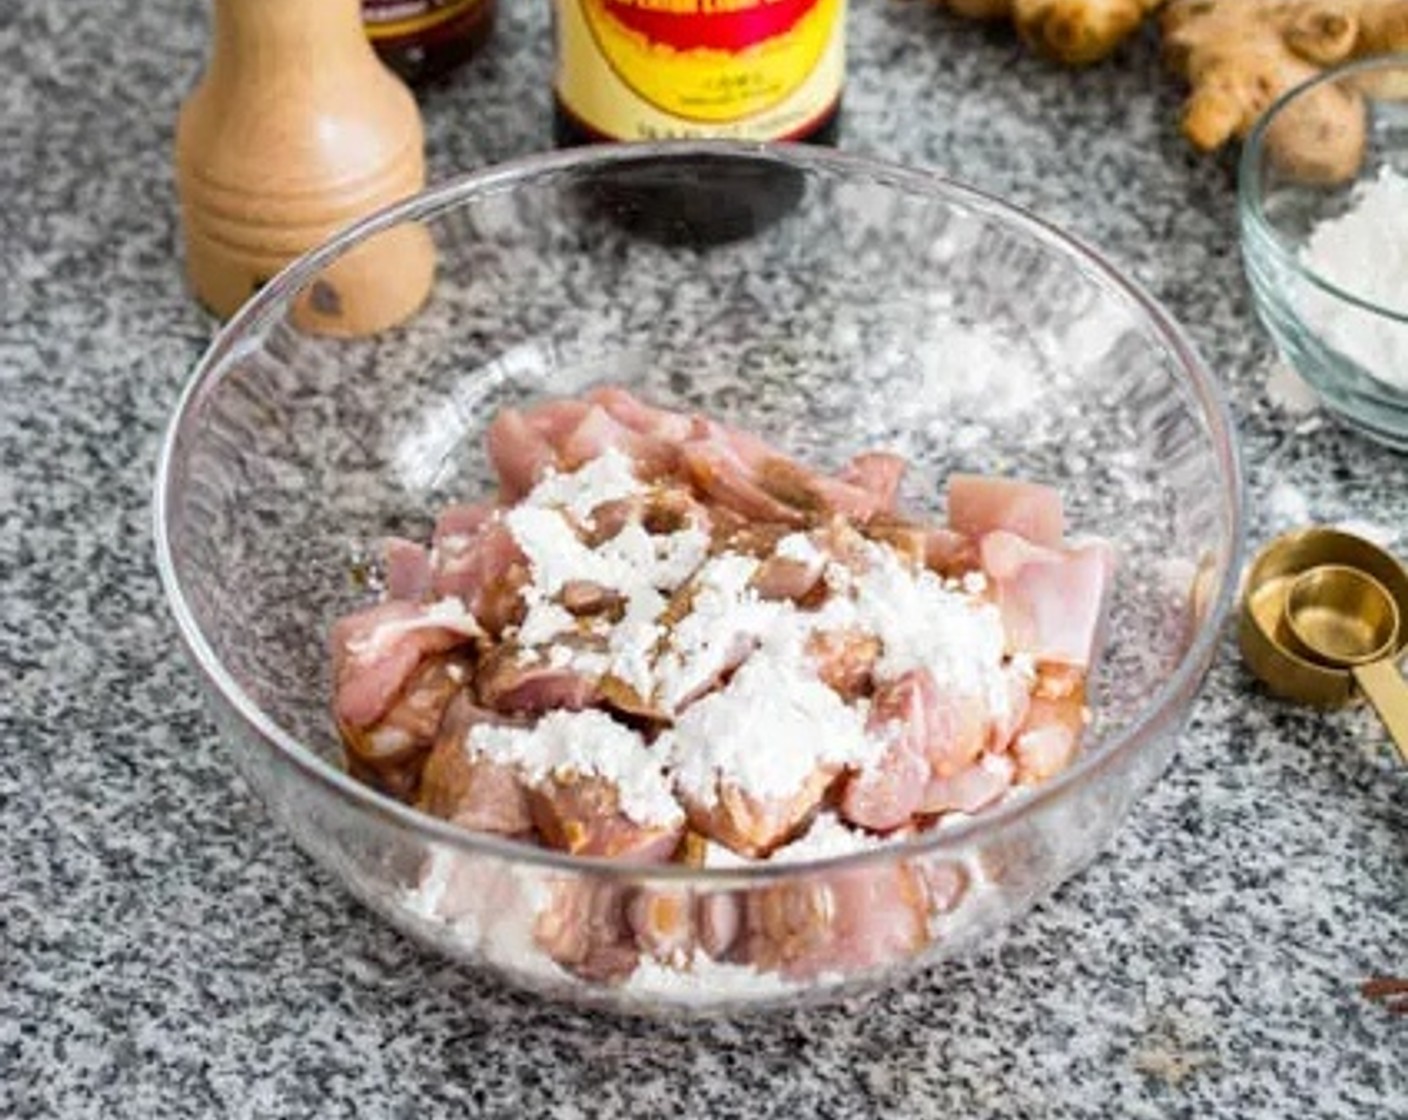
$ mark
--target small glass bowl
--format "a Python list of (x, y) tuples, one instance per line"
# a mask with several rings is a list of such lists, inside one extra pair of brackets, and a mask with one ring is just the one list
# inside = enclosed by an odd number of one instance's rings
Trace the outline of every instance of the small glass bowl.
[[(1345, 215), (1368, 184), (1387, 171), (1408, 177), (1408, 54), (1372, 58), (1335, 68), (1287, 93), (1266, 112), (1245, 144), (1239, 171), (1239, 207), (1244, 263), (1259, 313), (1285, 357), (1335, 411), (1375, 440), (1408, 451), (1408, 301), (1394, 308), (1374, 301), (1362, 287), (1313, 267), (1306, 261), (1307, 244), (1319, 224)], [(1357, 127), (1330, 130), (1322, 150), (1291, 159), (1281, 144), (1291, 125), (1308, 125), (1325, 107), (1327, 99), (1341, 99), (1355, 114), (1362, 110), (1362, 145)], [(1408, 209), (1400, 219), (1408, 225)]]
[[(1230, 417), (1214, 380), (1165, 311), (1094, 252), (1011, 206), (942, 179), (820, 149), (716, 143), (595, 147), (540, 156), (439, 186), (366, 220), (293, 265), (262, 289), (211, 345), (176, 410), (157, 472), (157, 567), (178, 625), (236, 765), (290, 836), (370, 906), (422, 944), (558, 999), (649, 1013), (730, 1011), (818, 999), (871, 986), (990, 938), (1094, 857), (1164, 766), (1214, 653), (1239, 570), (1243, 531), (1240, 474)], [(1116, 542), (1119, 564), (1083, 758), (1048, 784), (909, 841), (818, 862), (694, 870), (578, 857), (462, 830), (352, 780), (329, 713), (328, 627), (369, 598), (360, 562), (387, 533), (426, 537), (435, 509), (493, 486), (483, 435), (497, 410), (603, 381), (618, 381), (650, 400), (739, 423), (814, 463), (833, 466), (863, 448), (890, 447), (911, 460), (906, 504), (938, 517), (944, 476), (959, 469), (1044, 480), (1062, 489), (1072, 526)], [(434, 244), (436, 280), (419, 313), (374, 337), (340, 338), (309, 327), (319, 284), (341, 282), (405, 245), (410, 232)], [(635, 924), (640, 914), (693, 916), (699, 944), (661, 947)]]

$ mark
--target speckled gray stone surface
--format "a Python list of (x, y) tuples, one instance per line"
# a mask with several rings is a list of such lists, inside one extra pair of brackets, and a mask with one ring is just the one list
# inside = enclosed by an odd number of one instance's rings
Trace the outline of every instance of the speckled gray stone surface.
[[(859, 1006), (734, 1025), (664, 1026), (607, 1019), (547, 1007), (432, 959), (372, 918), (291, 847), (237, 782), (206, 718), (162, 605), (150, 557), (148, 492), (159, 434), (182, 380), (212, 331), (182, 290), (168, 154), (175, 110), (198, 70), (205, 32), (197, 6), (161, 0), (75, 5), (9, 0), (0, 13), (0, 823), (0, 1117), (695, 1116), (1391, 1117), (1408, 1115), (1408, 1026), (1357, 995), (1365, 975), (1408, 971), (1408, 788), (1377, 727), (1362, 710), (1327, 718), (1294, 712), (1259, 695), (1227, 644), (1173, 766), (1105, 856), (991, 949)], [(1377, 448), (1318, 413), (1287, 412), (1266, 390), (1273, 355), (1252, 317), (1237, 258), (1231, 161), (1195, 159), (1175, 133), (1177, 99), (1146, 40), (1106, 67), (1069, 75), (1026, 57), (1005, 30), (970, 27), (922, 5), (856, 0), (844, 146), (960, 175), (1086, 235), (1147, 284), (1183, 320), (1227, 387), (1247, 451), (1255, 543), (1295, 518), (1366, 520), (1390, 530), (1408, 523), (1408, 459)], [(440, 176), (546, 145), (549, 133), (545, 4), (512, 4), (491, 52), (424, 99), (432, 174)]]

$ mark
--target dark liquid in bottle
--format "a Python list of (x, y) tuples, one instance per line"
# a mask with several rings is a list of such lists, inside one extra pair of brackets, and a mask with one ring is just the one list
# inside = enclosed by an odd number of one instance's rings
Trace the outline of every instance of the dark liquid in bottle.
[(482, 48), (491, 35), (496, 15), (496, 0), (425, 0), (423, 16), (382, 23), (373, 15), (378, 7), (387, 6), (384, 0), (363, 0), (365, 23), (372, 45), (385, 63), (409, 83), (420, 84), (440, 78), (467, 61)]

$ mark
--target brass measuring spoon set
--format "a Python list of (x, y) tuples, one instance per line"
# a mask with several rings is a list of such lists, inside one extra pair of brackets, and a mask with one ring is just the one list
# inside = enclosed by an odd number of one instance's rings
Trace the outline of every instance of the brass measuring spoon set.
[(1295, 531), (1273, 540), (1256, 556), (1246, 576), (1239, 630), (1240, 646), (1250, 667), (1273, 693), (1289, 700), (1321, 708), (1343, 707), (1362, 693), (1377, 711), (1405, 763), (1408, 759), (1408, 685), (1397, 667), (1408, 642), (1408, 570), (1391, 554), (1367, 540), (1339, 530), (1317, 527)]

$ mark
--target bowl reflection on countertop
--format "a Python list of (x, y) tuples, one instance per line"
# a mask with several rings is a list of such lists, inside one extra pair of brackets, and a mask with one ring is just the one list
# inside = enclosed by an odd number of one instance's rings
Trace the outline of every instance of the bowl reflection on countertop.
[[(240, 771), (298, 843), (373, 908), (420, 942), (556, 997), (641, 1011), (737, 1010), (862, 989), (986, 939), (1091, 860), (1172, 754), (1176, 735), (1213, 655), (1242, 544), (1239, 468), (1227, 412), (1211, 377), (1167, 314), (1093, 252), (1019, 211), (951, 182), (823, 150), (714, 144), (597, 148), (539, 157), (445, 184), (361, 224), (277, 277), (222, 333), (199, 365), (174, 417), (158, 471), (156, 505), (159, 566), (174, 613)], [(803, 458), (834, 466), (861, 449), (888, 446), (913, 460), (905, 497), (910, 507), (937, 512), (943, 479), (953, 469), (1016, 475), (1059, 485), (1075, 529), (1111, 538), (1122, 556), (1085, 754), (1051, 784), (912, 841), (828, 862), (720, 870), (615, 866), (458, 831), (350, 780), (329, 711), (328, 626), (368, 596), (354, 575), (379, 536), (427, 533), (435, 508), (492, 486), (482, 436), (499, 407), (616, 380), (655, 402), (704, 411), (756, 431)], [(647, 958), (623, 984), (549, 963), (535, 939), (577, 921), (608, 922), (653, 899), (728, 926), (784, 925), (801, 941), (835, 940), (835, 950), (766, 971), (704, 959), (681, 973)], [(403, 222), (421, 222), (435, 241), (439, 271), (430, 302), (414, 320), (371, 339), (338, 340), (300, 332), (290, 311), (321, 270), (351, 247)], [(738, 200), (720, 237), (703, 205), (647, 216), (648, 236), (632, 234), (664, 176), (680, 191), (741, 160), (796, 186), (792, 208)], [(901, 896), (922, 906), (922, 922), (865, 957), (848, 951), (847, 921)]]

